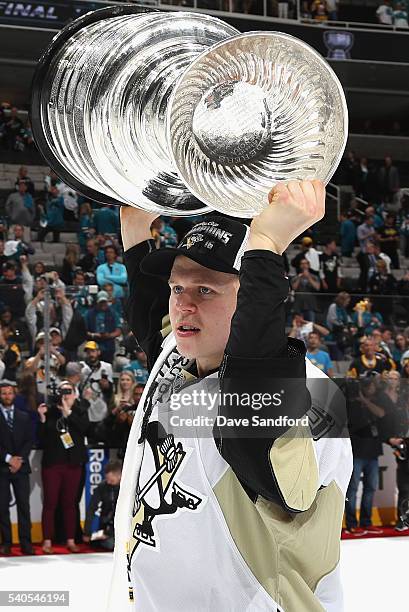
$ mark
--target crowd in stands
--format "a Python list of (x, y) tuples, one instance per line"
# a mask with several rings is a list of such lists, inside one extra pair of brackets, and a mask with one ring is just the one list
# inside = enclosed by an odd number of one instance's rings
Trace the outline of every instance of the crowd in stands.
[(335, 21), (378, 23), (384, 26), (393, 26), (404, 29), (408, 28), (408, 9), (406, 1), (383, 0), (375, 10), (368, 6), (366, 11), (362, 14), (352, 9), (359, 8), (359, 4), (344, 3), (337, 0), (302, 0), (298, 3), (294, 0), (275, 0), (264, 5), (261, 0), (199, 0), (194, 4), (193, 0), (169, 0), (168, 4), (176, 4), (187, 7), (196, 6), (201, 9), (210, 10), (218, 10), (249, 14), (263, 14), (266, 10), (266, 15), (283, 19), (298, 19), (320, 23)]
[[(66, 545), (73, 552), (78, 551), (75, 535), (78, 494), (87, 457), (86, 445), (102, 445), (114, 449), (119, 462), (123, 457), (131, 424), (148, 377), (146, 357), (126, 323), (127, 273), (121, 258), (118, 206), (99, 205), (74, 192), (50, 170), (42, 193), (37, 192), (26, 168), (19, 168), (14, 189), (6, 198), (4, 215), (0, 225), (0, 401), (4, 418), (0, 423), (0, 444), (18, 426), (24, 434), (18, 453), (6, 453), (0, 469), (10, 475), (21, 517), (19, 521), (21, 549), (29, 552), (27, 506), (28, 452), (33, 447), (42, 447), (43, 513), (44, 553), (53, 552), (54, 516), (59, 497), (63, 498)], [(399, 402), (407, 395), (405, 382), (409, 377), (409, 274), (405, 259), (409, 252), (409, 199), (397, 200), (400, 177), (390, 157), (370, 179), (365, 160), (358, 160), (349, 152), (342, 165), (356, 192), (370, 200), (366, 207), (355, 202), (341, 214), (340, 233), (316, 247), (314, 227), (285, 255), (291, 291), (287, 302), (289, 335), (305, 341), (309, 359), (330, 377), (344, 377), (351, 382), (373, 377), (377, 394), (402, 387)], [(348, 528), (358, 535), (369, 527), (368, 510), (375, 489), (374, 462), (382, 451), (382, 441), (400, 447), (405, 420), (400, 413), (400, 429), (389, 421), (385, 429), (378, 428), (377, 442), (369, 453), (371, 473), (360, 526), (349, 519)], [(196, 219), (160, 217), (152, 224), (152, 235), (158, 246), (173, 247)], [(51, 270), (36, 255), (39, 242), (50, 247), (68, 227), (76, 227), (76, 240), (67, 243), (62, 266)], [(371, 422), (386, 410), (378, 404), (371, 385), (353, 396)], [(98, 504), (106, 503), (120, 479), (120, 464), (116, 463), (91, 504), (91, 515)], [(0, 491), (0, 526), (5, 554), (9, 549), (8, 493)], [(354, 287), (348, 271), (353, 261), (361, 271)], [(109, 527), (99, 543), (112, 548), (112, 532)], [(91, 516), (87, 517), (84, 541), (89, 541)], [(354, 492), (351, 488), (350, 504), (354, 504)], [(408, 480), (401, 476), (403, 490)], [(369, 198), (372, 189), (377, 197)]]

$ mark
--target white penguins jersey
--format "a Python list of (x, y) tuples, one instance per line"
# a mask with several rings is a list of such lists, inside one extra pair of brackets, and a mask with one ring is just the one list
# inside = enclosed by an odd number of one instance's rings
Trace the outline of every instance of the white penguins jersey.
[[(260, 496), (252, 501), (230, 466), (219, 453), (212, 435), (179, 440), (164, 432), (158, 445), (148, 431), (158, 421), (158, 411), (164, 409), (171, 393), (187, 380), (202, 390), (217, 373), (195, 382), (187, 371), (190, 362), (177, 352), (174, 336), (170, 334), (164, 341), (162, 351), (152, 370), (131, 429), (124, 462), (122, 479), (115, 518), (115, 545), (113, 573), (107, 612), (209, 612), (320, 612), (342, 612), (343, 600), (339, 569), (340, 536), (346, 491), (352, 470), (352, 454), (349, 438), (321, 438), (315, 441), (310, 435), (284, 436), (275, 440), (270, 450), (270, 463), (282, 497), (293, 512)], [(314, 404), (314, 380), (327, 377), (306, 359), (307, 383)], [(139, 442), (147, 404), (154, 382), (161, 379), (152, 399), (152, 410), (143, 442)]]

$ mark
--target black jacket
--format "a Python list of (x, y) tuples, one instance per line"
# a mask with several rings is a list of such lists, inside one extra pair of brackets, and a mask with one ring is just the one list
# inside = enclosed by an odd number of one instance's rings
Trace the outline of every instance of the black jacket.
[(90, 536), (91, 534), (92, 521), (99, 506), (100, 506), (99, 527), (100, 529), (104, 529), (108, 535), (113, 535), (113, 524), (116, 505), (119, 493), (119, 485), (109, 485), (104, 481), (96, 487), (92, 495), (87, 511), (84, 529), (84, 535)]
[(33, 445), (33, 434), (31, 420), (28, 414), (21, 411), (14, 407), (14, 412), (13, 431), (9, 428), (1, 410), (0, 411), (0, 472), (10, 472), (9, 465), (4, 459), (7, 454), (23, 457), (23, 465), (17, 473), (23, 473), (27, 474), (31, 472), (29, 461), (29, 455)]
[(62, 418), (61, 413), (58, 408), (51, 407), (46, 414), (46, 419), (45, 423), (39, 423), (39, 441), (43, 449), (42, 466), (47, 467), (58, 464), (63, 464), (80, 465), (86, 463), (88, 459), (87, 451), (85, 445), (84, 438), (89, 426), (88, 416), (84, 402), (75, 402), (71, 415), (64, 419), (66, 429), (68, 429), (74, 443), (73, 448), (65, 449), (60, 437), (61, 433), (57, 429), (57, 421)]

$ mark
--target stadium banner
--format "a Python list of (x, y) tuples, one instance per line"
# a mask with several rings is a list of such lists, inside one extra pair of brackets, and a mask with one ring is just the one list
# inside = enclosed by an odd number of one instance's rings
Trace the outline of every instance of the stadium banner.
[[(373, 513), (373, 523), (378, 526), (391, 524), (396, 520), (395, 511), (397, 497), (396, 484), (396, 460), (389, 446), (383, 445), (384, 454), (379, 458), (379, 488), (375, 495)], [(86, 467), (86, 482), (80, 504), (80, 517), (82, 523), (85, 519), (86, 506), (93, 489), (104, 479), (103, 469), (107, 461), (117, 457), (117, 449), (88, 449), (89, 457), (89, 462)], [(42, 503), (41, 472), (41, 450), (33, 450), (30, 455), (30, 461), (32, 472), (30, 476), (30, 501), (32, 528), (32, 541), (37, 543), (42, 541), (41, 521)], [(13, 543), (18, 543), (17, 522), (17, 514), (14, 495), (11, 490), (11, 500), (10, 504), (13, 539)], [(357, 505), (359, 508), (362, 491), (362, 483), (358, 490)]]
[[(223, 12), (220, 17), (241, 31), (278, 30), (296, 36), (312, 46), (326, 58), (398, 62), (409, 62), (409, 33), (380, 30), (369, 30), (358, 26), (353, 29), (337, 28), (336, 23), (303, 24), (297, 21), (265, 19), (255, 16), (248, 18), (244, 16), (228, 15)], [(79, 0), (72, 2), (62, 2), (49, 0), (25, 2), (0, 0), (0, 24), (59, 29), (68, 23), (88, 12), (107, 6), (113, 6), (108, 2), (88, 2)], [(141, 6), (163, 10), (172, 10), (172, 6), (162, 5), (156, 0), (142, 0), (132, 3), (137, 6)], [(207, 11), (203, 7), (202, 12), (209, 12), (218, 17), (218, 11)], [(184, 10), (190, 10), (187, 5)]]

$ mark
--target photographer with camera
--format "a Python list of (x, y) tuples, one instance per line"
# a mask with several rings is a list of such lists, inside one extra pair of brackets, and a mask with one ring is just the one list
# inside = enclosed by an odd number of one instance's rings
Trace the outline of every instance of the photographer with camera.
[(108, 413), (108, 406), (110, 403), (113, 391), (113, 376), (111, 364), (101, 360), (101, 352), (98, 345), (95, 341), (89, 341), (85, 344), (84, 349), (86, 356), (85, 362), (80, 362), (82, 368), (81, 377), (80, 394), (88, 403), (88, 416), (90, 423), (89, 436), (98, 440), (98, 423), (101, 423)]
[(75, 543), (76, 513), (77, 496), (82, 474), (83, 467), (88, 458), (84, 440), (89, 424), (85, 402), (76, 399), (74, 386), (68, 381), (61, 381), (56, 390), (56, 394), (52, 395), (48, 404), (43, 403), (38, 406), (39, 422), (39, 439), (43, 449), (42, 464), (43, 499), (42, 525), (43, 533), (43, 552), (47, 554), (53, 554), (52, 540), (54, 533), (55, 512), (59, 498), (61, 495), (67, 548), (72, 553), (79, 552), (79, 548)]
[[(39, 332), (35, 338), (35, 354), (24, 362), (24, 368), (25, 372), (33, 374), (35, 376), (37, 387), (39, 393), (45, 394), (46, 390), (45, 369), (45, 332)], [(50, 342), (50, 382), (58, 382), (61, 369), (65, 366), (66, 360), (63, 354)]]
[[(109, 551), (114, 550), (114, 516), (119, 492), (119, 488), (122, 472), (122, 462), (113, 460), (108, 462), (104, 468), (105, 480), (97, 486), (92, 495), (87, 511), (84, 529), (83, 542), (88, 543), (91, 541), (99, 547)], [(99, 509), (99, 530), (91, 538), (92, 523), (96, 513)]]
[[(65, 294), (65, 289), (60, 286), (53, 287), (51, 284), (51, 294), (52, 300), (50, 304), (50, 325), (54, 327), (58, 327), (61, 331), (62, 338), (65, 339), (73, 317), (73, 309), (69, 300)], [(29, 329), (33, 343), (37, 334), (44, 329), (44, 302), (45, 294), (44, 290), (39, 290), (33, 300), (27, 306), (25, 312), (25, 316)], [(54, 283), (58, 282), (58, 274), (54, 281), (50, 277), (48, 280)]]

